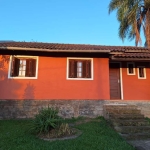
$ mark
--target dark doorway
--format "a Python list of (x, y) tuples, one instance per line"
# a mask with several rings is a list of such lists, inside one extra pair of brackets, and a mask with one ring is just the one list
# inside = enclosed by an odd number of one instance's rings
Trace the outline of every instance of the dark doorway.
[(109, 73), (110, 87), (110, 99), (121, 99), (121, 95), (120, 84), (120, 63), (110, 63), (109, 69)]

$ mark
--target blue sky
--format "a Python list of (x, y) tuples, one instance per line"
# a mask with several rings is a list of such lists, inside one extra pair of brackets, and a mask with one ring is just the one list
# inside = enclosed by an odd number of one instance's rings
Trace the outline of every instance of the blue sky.
[(26, 41), (58, 43), (88, 44), (109, 45), (118, 45), (123, 46), (125, 45), (130, 46), (134, 46), (134, 41), (130, 41), (126, 40), (123, 42), (118, 36), (118, 30), (119, 24), (116, 18), (116, 14), (114, 13), (108, 14), (108, 7), (110, 0), (103, 0), (105, 1), (99, 0), (1, 0), (1, 7), (0, 12), (1, 16), (0, 27), (0, 40)]

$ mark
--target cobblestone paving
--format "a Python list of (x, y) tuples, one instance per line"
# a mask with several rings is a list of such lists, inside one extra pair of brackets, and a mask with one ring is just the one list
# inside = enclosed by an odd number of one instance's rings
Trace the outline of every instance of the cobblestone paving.
[(137, 150), (150, 150), (150, 140), (137, 140), (133, 141), (128, 141), (129, 144), (133, 145), (136, 149)]

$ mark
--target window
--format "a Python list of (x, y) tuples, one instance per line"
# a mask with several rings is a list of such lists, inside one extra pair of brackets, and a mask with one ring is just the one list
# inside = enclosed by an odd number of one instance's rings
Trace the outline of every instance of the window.
[(141, 79), (146, 79), (146, 70), (144, 66), (138, 66), (138, 78)]
[(135, 75), (135, 67), (134, 63), (127, 63), (127, 74), (130, 75)]
[(85, 80), (83, 79), (91, 80), (93, 76), (92, 73), (93, 73), (92, 70), (93, 62), (92, 60), (94, 59), (90, 59), (82, 58), (84, 59), (74, 58), (76, 59), (72, 58), (68, 58), (67, 61), (67, 78), (70, 79)]
[(37, 77), (37, 66), (38, 62), (37, 64), (38, 57), (32, 56), (34, 57), (30, 56), (11, 56), (10, 62), (9, 77), (10, 78), (29, 78), (36, 79)]

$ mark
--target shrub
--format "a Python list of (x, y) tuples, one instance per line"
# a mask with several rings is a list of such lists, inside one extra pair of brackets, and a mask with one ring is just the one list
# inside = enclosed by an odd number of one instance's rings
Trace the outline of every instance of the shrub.
[(59, 138), (71, 136), (76, 134), (76, 129), (72, 128), (69, 127), (68, 123), (64, 123), (60, 124), (61, 125), (57, 128), (53, 129), (47, 134), (42, 135), (39, 137), (46, 138)]
[(31, 128), (31, 130), (37, 133), (38, 134), (44, 133), (45, 134), (49, 133), (51, 130), (59, 126), (62, 120), (63, 120), (62, 118), (58, 116), (58, 110), (53, 108), (47, 107), (49, 108), (42, 108), (44, 109), (40, 110), (39, 115), (38, 113), (32, 121)]
[(75, 131), (69, 127), (68, 123), (62, 123), (59, 128), (58, 131), (57, 136), (58, 136), (69, 135), (67, 136), (74, 134)]

